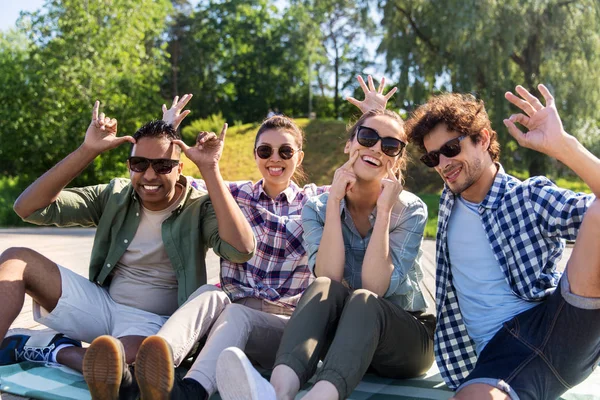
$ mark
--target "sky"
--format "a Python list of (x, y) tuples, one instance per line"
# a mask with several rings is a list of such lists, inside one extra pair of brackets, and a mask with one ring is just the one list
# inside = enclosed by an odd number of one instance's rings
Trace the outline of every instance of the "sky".
[(44, 0), (21, 0), (17, 1), (13, 0), (0, 0), (0, 8), (3, 12), (0, 12), (0, 30), (5, 31), (13, 27), (20, 14), (20, 11), (34, 11), (41, 8), (44, 4)]

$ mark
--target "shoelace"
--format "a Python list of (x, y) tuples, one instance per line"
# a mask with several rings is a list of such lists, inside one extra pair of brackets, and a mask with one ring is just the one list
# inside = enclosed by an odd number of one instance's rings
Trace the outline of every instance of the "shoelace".
[(24, 346), (23, 351), (19, 352), (16, 348), (15, 351), (15, 355), (17, 360), (21, 360), (35, 362), (43, 362), (46, 364), (53, 364), (50, 360), (52, 352), (55, 347), (53, 343), (52, 345), (45, 347), (30, 347)]

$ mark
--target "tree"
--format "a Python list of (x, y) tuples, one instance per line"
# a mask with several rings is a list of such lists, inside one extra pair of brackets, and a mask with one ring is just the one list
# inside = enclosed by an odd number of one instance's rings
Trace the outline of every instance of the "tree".
[[(29, 180), (40, 175), (82, 142), (85, 129), (89, 122), (94, 99), (101, 99), (105, 113), (118, 119), (120, 132), (131, 134), (144, 122), (159, 115), (160, 94), (159, 89), (167, 65), (165, 48), (161, 36), (165, 28), (166, 17), (171, 7), (169, 1), (137, 0), (108, 0), (102, 1), (48, 0), (41, 11), (23, 14), (18, 23), (18, 31), (27, 38), (26, 45), (12, 64), (20, 68), (15, 80), (20, 86), (20, 90), (0, 92), (0, 101), (4, 104), (19, 105), (0, 108), (0, 120), (12, 122), (0, 126), (0, 138), (3, 150), (10, 154), (11, 168), (3, 173), (26, 175)], [(128, 150), (124, 148), (100, 156), (82, 175), (76, 183), (96, 183), (125, 172), (124, 156)], [(0, 75), (6, 76), (8, 65), (1, 64)], [(7, 51), (4, 43), (0, 53)]]
[(544, 82), (550, 85), (557, 99), (561, 101), (560, 110), (571, 133), (579, 134), (584, 126), (596, 126), (600, 118), (600, 97), (596, 85), (600, 78), (600, 17), (598, 5), (594, 0), (542, 0), (533, 2), (484, 0), (475, 2), (451, 1), (390, 0), (385, 2), (383, 25), (386, 31), (379, 50), (386, 52), (388, 70), (400, 81), (398, 98), (403, 100), (402, 107), (409, 111), (439, 89), (473, 93), (484, 100), (494, 126), (498, 130), (505, 152), (511, 153), (512, 157), (503, 157), (504, 162), (517, 168), (524, 166), (531, 176), (548, 172), (548, 161), (545, 156), (518, 148), (503, 128), (502, 119), (517, 111), (508, 105), (503, 96), (505, 91), (514, 89), (515, 84), (522, 84), (531, 90), (539, 83)]

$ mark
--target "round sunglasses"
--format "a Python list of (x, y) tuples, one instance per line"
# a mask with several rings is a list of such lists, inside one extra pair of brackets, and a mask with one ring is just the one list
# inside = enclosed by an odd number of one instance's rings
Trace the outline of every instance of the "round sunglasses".
[(292, 146), (288, 145), (283, 145), (278, 148), (274, 148), (270, 145), (264, 144), (256, 147), (255, 151), (257, 156), (262, 159), (266, 159), (270, 158), (273, 154), (276, 149), (281, 159), (285, 160), (289, 160), (293, 157), (295, 153), (301, 151), (301, 149), (295, 150)]
[(165, 159), (150, 159), (142, 157), (133, 156), (128, 158), (129, 164), (129, 169), (134, 172), (141, 173), (145, 172), (148, 168), (151, 165), (156, 174), (169, 174), (174, 167), (178, 166), (180, 162), (179, 160)]
[(391, 157), (395, 157), (401, 154), (406, 145), (407, 144), (400, 140), (392, 137), (381, 137), (375, 129), (361, 125), (357, 129), (356, 138), (357, 136), (357, 141), (361, 146), (368, 147), (373, 147), (381, 139), (381, 149), (384, 154)]
[(420, 159), (426, 166), (432, 168), (438, 166), (440, 161), (438, 156), (441, 154), (448, 158), (456, 157), (461, 151), (461, 147), (460, 142), (469, 135), (463, 135), (456, 138), (449, 140), (436, 151), (432, 151), (425, 154)]

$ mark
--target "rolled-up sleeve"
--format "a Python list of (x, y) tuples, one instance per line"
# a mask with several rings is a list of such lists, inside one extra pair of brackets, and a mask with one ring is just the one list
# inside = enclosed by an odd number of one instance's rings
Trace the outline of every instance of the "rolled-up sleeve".
[(22, 220), (38, 225), (55, 225), (61, 227), (79, 226), (88, 227), (97, 226), (101, 217), (103, 208), (102, 196), (110, 190), (109, 185), (100, 185), (77, 188), (70, 188), (62, 190), (56, 200), (46, 207), (36, 211)]
[(392, 295), (405, 294), (414, 289), (413, 287), (416, 282), (412, 282), (408, 276), (408, 272), (412, 269), (419, 255), (424, 231), (427, 220), (427, 209), (425, 205), (422, 201), (418, 200), (407, 206), (399, 216), (394, 226), (389, 235), (391, 256), (394, 267), (391, 277), (389, 286), (384, 296), (388, 297)]
[(314, 275), (314, 266), (315, 268), (317, 254), (323, 233), (324, 225), (324, 219), (319, 214), (317, 210), (317, 202), (314, 198), (307, 201), (302, 210), (302, 216), (303, 238), (305, 243), (305, 247), (308, 258), (308, 266)]
[[(249, 260), (254, 254), (254, 249), (247, 253), (241, 252), (221, 238), (219, 234), (217, 218), (214, 209), (210, 200), (206, 200), (206, 201), (202, 208), (202, 218), (201, 222), (202, 236), (207, 247), (211, 247), (216, 254), (220, 257), (234, 263), (243, 263)], [(254, 245), (256, 246), (256, 241), (254, 241)]]

